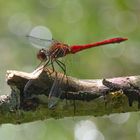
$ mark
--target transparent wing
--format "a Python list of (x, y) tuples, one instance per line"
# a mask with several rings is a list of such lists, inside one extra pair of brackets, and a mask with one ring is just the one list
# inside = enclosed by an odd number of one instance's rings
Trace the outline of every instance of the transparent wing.
[(32, 45), (38, 48), (43, 48), (41, 47), (46, 48), (47, 48), (51, 46), (54, 42), (54, 40), (43, 39), (31, 36), (27, 35), (26, 37), (27, 37)]
[(62, 84), (63, 80), (65, 76), (64, 73), (60, 78), (59, 76), (59, 80), (57, 76), (56, 77), (53, 84), (49, 94), (48, 107), (48, 108), (52, 108), (56, 105), (60, 98), (60, 97), (62, 94), (63, 89)]
[(37, 26), (33, 28), (32, 29), (28, 35), (27, 36), (31, 44), (35, 47), (39, 48), (39, 49), (43, 47), (43, 48), (50, 47), (50, 46), (52, 42), (52, 34), (50, 30), (48, 30), (50, 29), (44, 26)]

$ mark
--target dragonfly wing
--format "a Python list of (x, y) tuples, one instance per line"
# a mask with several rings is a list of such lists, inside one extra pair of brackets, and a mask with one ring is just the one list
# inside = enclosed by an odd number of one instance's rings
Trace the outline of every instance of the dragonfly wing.
[(59, 80), (57, 77), (57, 75), (54, 81), (51, 89), (49, 94), (48, 107), (48, 108), (52, 108), (56, 105), (59, 100), (61, 95), (62, 95), (62, 83), (64, 76), (64, 74)]
[(58, 104), (59, 98), (58, 97), (54, 97), (54, 96), (50, 98), (48, 104), (48, 108), (50, 109), (54, 107), (55, 105), (56, 107), (57, 102)]
[(42, 48), (43, 47), (47, 48), (47, 47), (51, 46), (51, 45), (53, 42), (53, 40), (51, 40), (43, 39), (31, 36), (26, 36), (29, 40), (32, 45), (38, 48)]
[(33, 81), (31, 80), (29, 80), (26, 84), (23, 91), (24, 95), (24, 98), (28, 99), (32, 96), (28, 93), (29, 88), (32, 84)]

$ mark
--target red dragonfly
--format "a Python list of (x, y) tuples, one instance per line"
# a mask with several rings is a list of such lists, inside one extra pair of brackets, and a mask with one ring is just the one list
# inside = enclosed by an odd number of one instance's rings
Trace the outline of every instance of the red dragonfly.
[[(119, 37), (117, 38), (113, 38), (105, 40), (98, 42), (82, 45), (72, 45), (70, 46), (66, 44), (62, 43), (52, 39), (52, 40), (43, 39), (31, 36), (27, 36), (32, 43), (39, 45), (43, 47), (47, 46), (46, 44), (50, 43), (50, 48), (48, 49), (43, 49), (45, 48), (40, 49), (38, 53), (37, 54), (37, 58), (42, 62), (40, 63), (44, 62), (44, 67), (46, 67), (50, 65), (52, 66), (53, 72), (55, 71), (54, 66), (54, 62), (55, 62), (60, 66), (64, 73), (65, 76), (66, 72), (66, 68), (65, 64), (58, 59), (58, 58), (66, 56), (68, 54), (74, 54), (80, 52), (80, 51), (95, 47), (97, 47), (103, 45), (115, 43), (119, 43), (124, 41), (128, 39), (126, 38)], [(60, 97), (62, 92), (61, 89), (61, 83), (63, 79), (63, 76), (62, 78), (59, 82), (56, 75), (56, 79), (55, 79), (49, 94), (49, 100), (48, 107), (51, 108), (56, 105), (57, 102)]]

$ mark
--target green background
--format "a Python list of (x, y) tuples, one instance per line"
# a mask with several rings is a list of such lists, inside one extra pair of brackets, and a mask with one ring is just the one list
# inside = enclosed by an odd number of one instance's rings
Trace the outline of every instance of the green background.
[[(71, 55), (65, 58), (65, 60), (67, 67), (67, 75), (74, 76), (83, 79), (107, 78), (134, 75), (138, 75), (140, 66), (140, 55), (139, 42), (140, 32), (139, 28), (140, 20), (140, 1), (138, 0), (92, 0), (16, 0), (8, 1), (0, 0), (0, 78), (0, 94), (6, 94), (10, 93), (10, 88), (6, 85), (5, 78), (6, 70), (11, 69), (29, 72), (32, 72), (39, 62), (36, 57), (36, 53), (38, 50), (30, 45), (27, 39), (25, 39), (25, 35), (29, 33), (32, 28), (40, 25), (45, 26), (51, 30), (54, 38), (68, 44), (84, 44), (98, 41), (113, 37), (127, 37), (129, 41), (119, 44), (115, 44), (83, 51), (77, 54)], [(33, 139), (36, 140), (49, 140), (53, 139), (62, 140), (70, 140), (74, 139), (79, 140), (92, 140), (97, 139), (118, 140), (116, 139), (138, 140), (140, 136), (140, 113), (135, 113), (117, 114), (117, 116), (93, 117), (78, 117), (66, 118), (59, 120), (54, 120), (54, 119), (19, 125), (13, 125), (9, 124), (1, 125), (0, 130), (0, 139), (9, 140), (13, 140), (17, 139), (20, 140), (24, 139), (29, 140)]]

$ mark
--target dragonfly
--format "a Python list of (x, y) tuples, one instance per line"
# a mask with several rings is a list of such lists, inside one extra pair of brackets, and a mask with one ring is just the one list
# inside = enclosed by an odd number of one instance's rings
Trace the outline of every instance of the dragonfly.
[[(51, 65), (52, 67), (52, 71), (55, 72), (56, 72), (56, 76), (50, 91), (49, 95), (49, 99), (48, 106), (49, 108), (53, 108), (57, 103), (62, 93), (61, 84), (63, 81), (64, 77), (66, 74), (66, 65), (62, 62), (59, 59), (59, 58), (64, 57), (69, 54), (74, 54), (90, 48), (92, 48), (104, 45), (116, 43), (120, 43), (127, 40), (127, 38), (120, 37), (112, 38), (97, 42), (81, 45), (69, 45), (58, 41), (53, 39), (44, 39), (36, 37), (29, 35), (27, 35), (27, 37), (30, 41), (32, 43), (43, 47), (38, 51), (37, 56), (37, 57), (41, 62), (42, 64), (44, 61), (43, 68), (45, 68)], [(58, 81), (57, 73), (54, 67), (54, 63), (58, 64), (58, 65), (63, 71), (63, 76)], [(48, 45), (49, 43), (49, 47), (48, 49)]]

